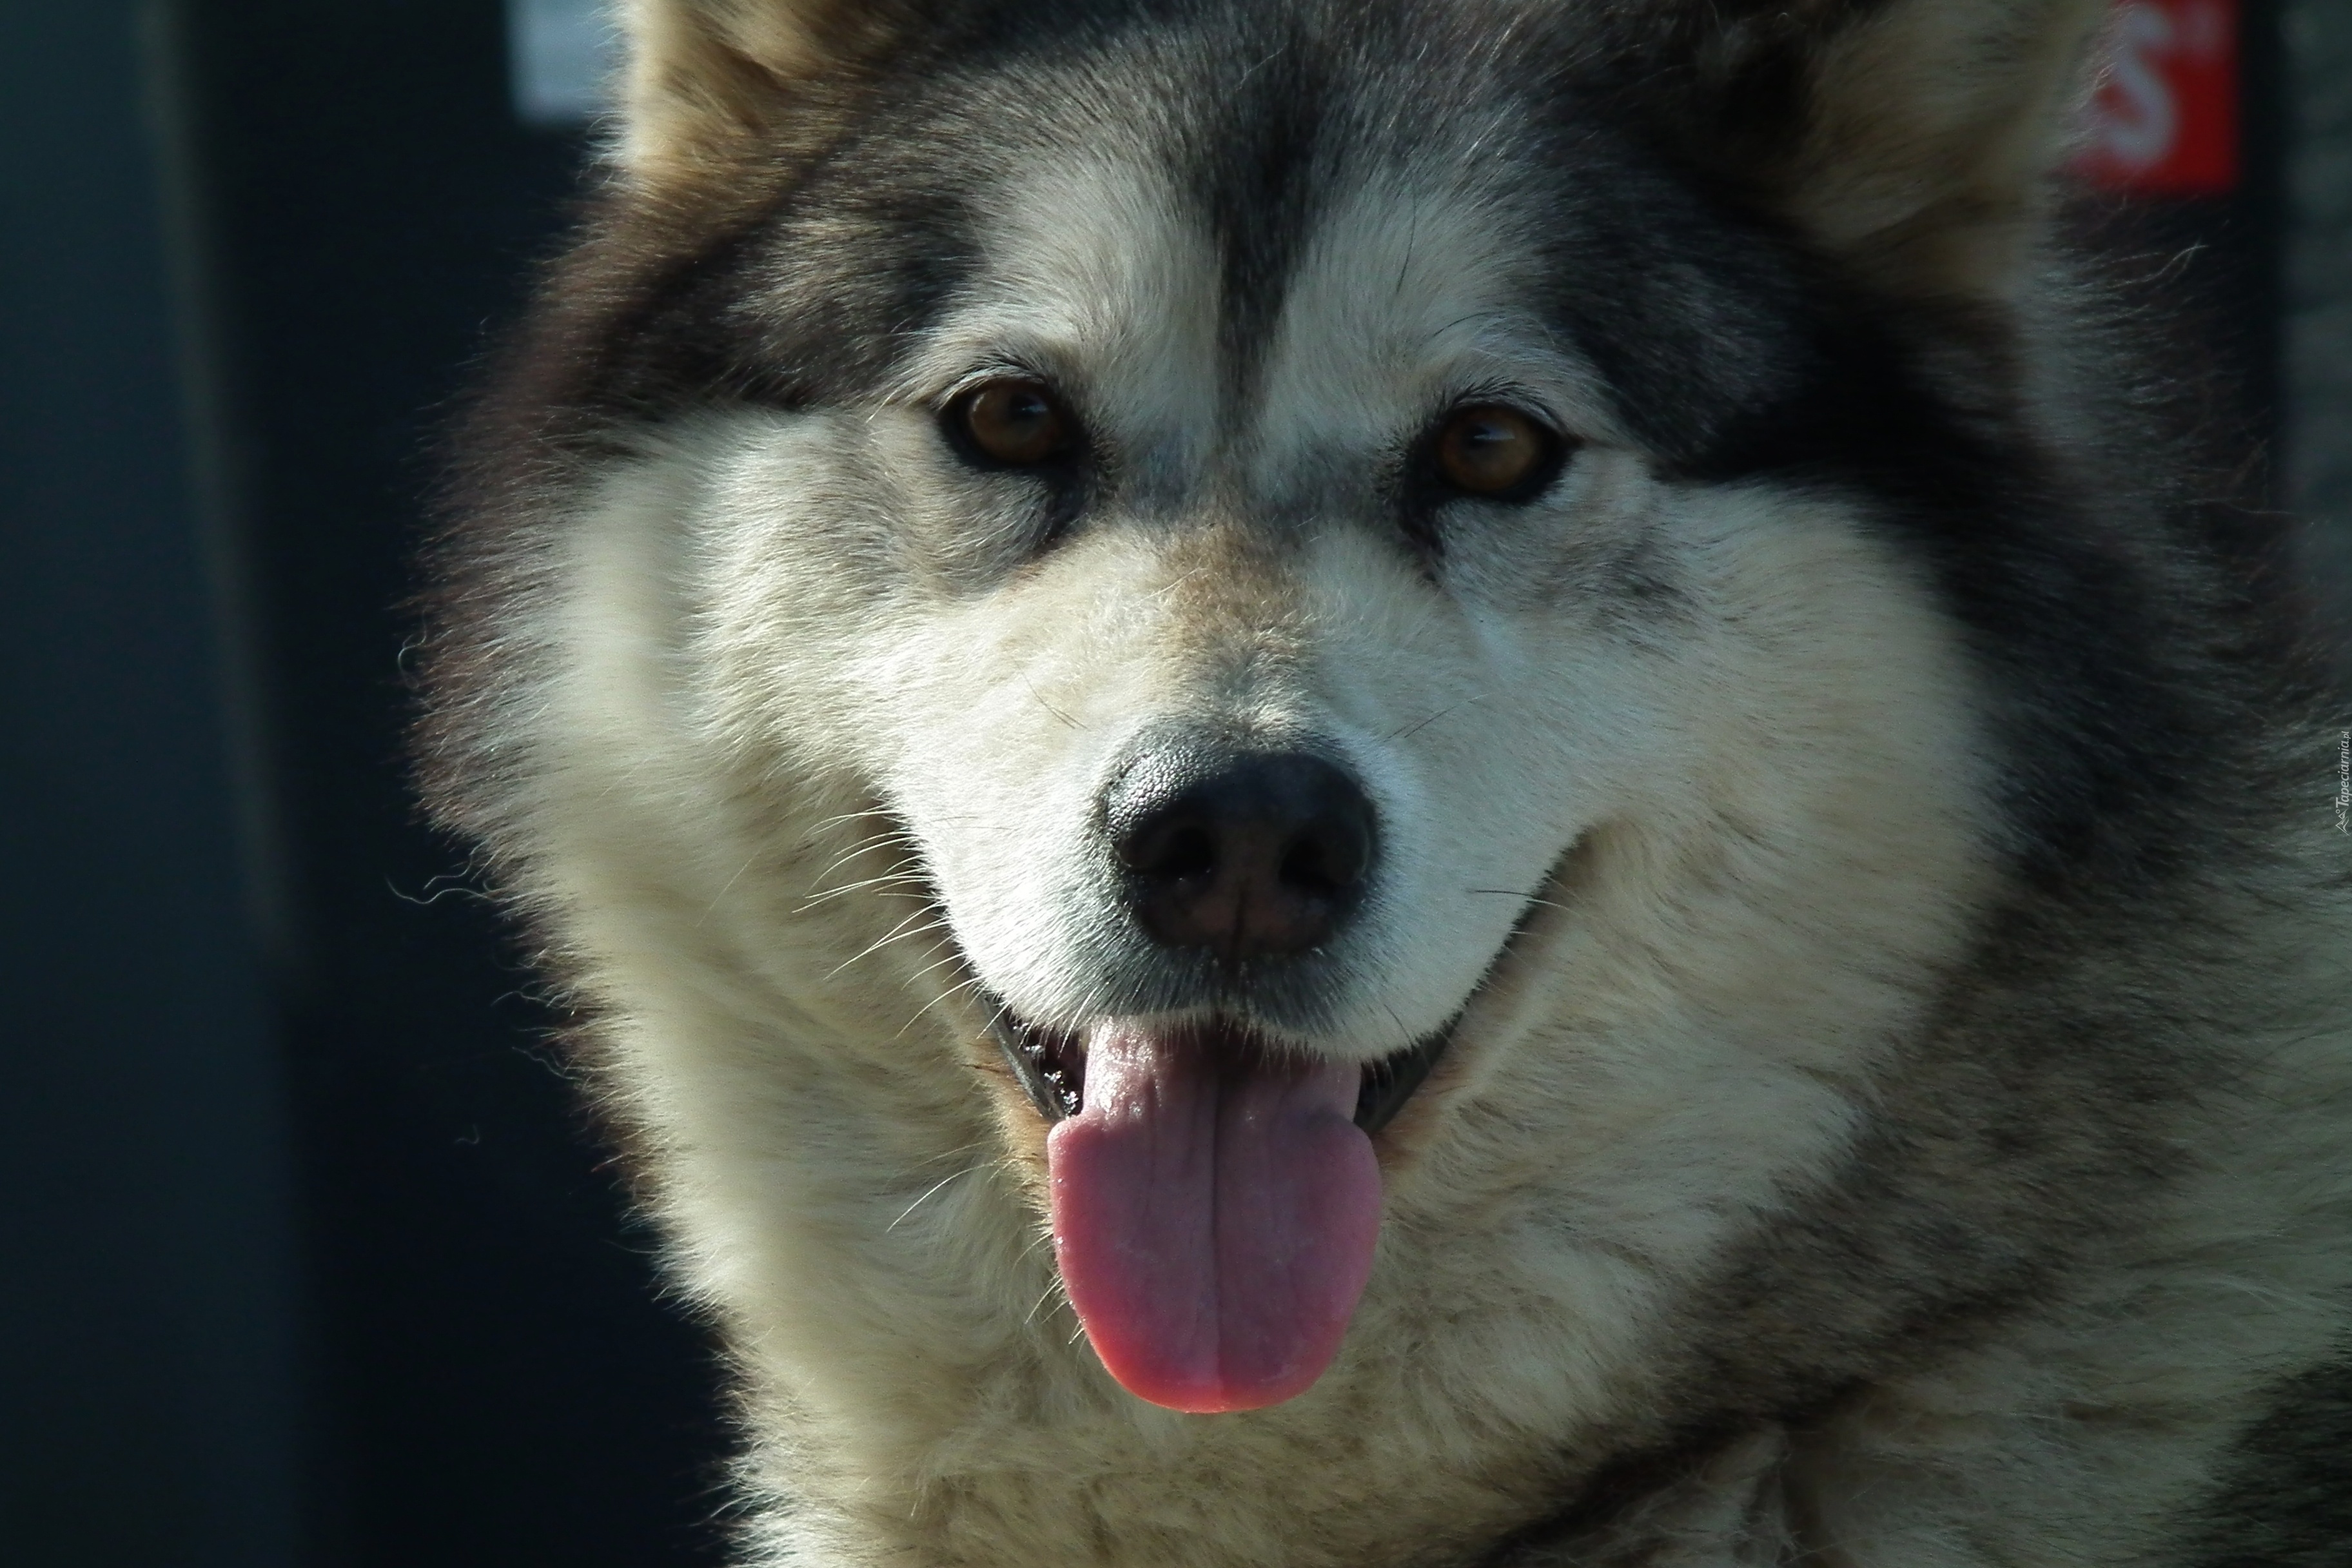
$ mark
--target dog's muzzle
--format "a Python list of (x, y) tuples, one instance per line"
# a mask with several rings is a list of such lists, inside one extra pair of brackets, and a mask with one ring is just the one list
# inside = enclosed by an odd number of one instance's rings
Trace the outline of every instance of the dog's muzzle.
[(1102, 821), (1119, 872), (1123, 904), (1139, 930), (1161, 949), (1210, 953), (1230, 967), (1282, 960), (1319, 950), (1339, 932), (1361, 903), (1375, 868), (1378, 842), (1375, 807), (1355, 777), (1324, 756), (1304, 751), (1221, 753), (1209, 748), (1179, 744), (1143, 751), (1105, 794)]
[[(1377, 809), (1358, 779), (1320, 748), (1245, 751), (1193, 730), (1163, 731), (1139, 745), (1103, 795), (1098, 829), (1108, 850), (1122, 910), (1150, 948), (1214, 973), (1229, 994), (1242, 999), (1339, 937), (1362, 903), (1377, 868), (1380, 837)], [(999, 1006), (992, 1033), (1032, 1102), (1049, 1121), (1076, 1116), (1085, 1106), (1086, 1050), (1078, 1037), (1025, 1024)], [(1357, 1126), (1372, 1132), (1393, 1119), (1442, 1053), (1450, 1029), (1364, 1068), (1354, 1115)], [(1245, 1025), (1212, 1024), (1202, 1034), (1234, 1041), (1244, 1052), (1260, 1051)]]

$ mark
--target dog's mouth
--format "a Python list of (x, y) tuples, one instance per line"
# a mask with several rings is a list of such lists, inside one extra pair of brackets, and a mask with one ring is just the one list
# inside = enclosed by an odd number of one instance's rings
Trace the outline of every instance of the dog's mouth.
[[(1000, 1004), (993, 1007), (990, 1033), (1032, 1105), (1051, 1124), (1083, 1113), (1087, 1055), (1085, 1042), (1076, 1034), (1040, 1027), (1019, 1018)], [(1456, 1019), (1416, 1044), (1361, 1067), (1352, 1117), (1353, 1124), (1370, 1136), (1387, 1128), (1424, 1081), (1452, 1040)], [(1242, 1049), (1263, 1052), (1265, 1047), (1242, 1036)], [(1239, 1031), (1213, 1028), (1203, 1034), (1241, 1035)]]
[(1053, 1237), (1064, 1287), (1102, 1364), (1129, 1393), (1166, 1407), (1197, 1413), (1249, 1410), (1300, 1394), (1329, 1365), (1370, 1271), (1383, 1203), (1380, 1164), (1363, 1121), (1391, 1112), (1400, 1074), (1425, 1075), (1432, 1050), (1404, 1052), (1371, 1069), (1285, 1050), (1247, 1029), (1218, 1022), (1150, 1016), (1099, 1019), (1069, 1035), (1024, 1026), (1004, 1016), (996, 1038), (1033, 1101), (1051, 1123), (1045, 1140)]
[(1147, 1017), (1098, 1019), (1076, 1032), (1039, 1028), (999, 1007), (991, 1033), (1048, 1130), (1045, 1139), (1053, 1237), (1063, 1285), (1103, 1366), (1132, 1394), (1167, 1407), (1198, 1414), (1254, 1409), (1288, 1399), (1314, 1384), (1333, 1359), (1370, 1271), (1383, 1206), (1381, 1170), (1371, 1139), (1412, 1097), (1451, 1040), (1452, 1027), (1368, 1066), (1305, 1057), (1233, 1024)]
[[(1287, 1049), (1239, 1022), (1157, 1016), (1100, 1018), (1066, 1030), (1039, 1026), (995, 1005), (989, 1030), (1017, 1081), (1044, 1121), (1053, 1238), (1063, 1286), (1103, 1367), (1128, 1391), (1156, 1405), (1197, 1414), (1254, 1409), (1289, 1399), (1315, 1383), (1334, 1358), (1372, 1268), (1383, 1205), (1381, 1166), (1372, 1141), (1412, 1100), (1454, 1040), (1471, 1001), (1441, 1030), (1368, 1065), (1329, 1060)], [(1493, 962), (1499, 967), (1538, 909), (1560, 906), (1534, 897)], [(1493, 965), (1471, 994), (1474, 1001), (1496, 977)]]

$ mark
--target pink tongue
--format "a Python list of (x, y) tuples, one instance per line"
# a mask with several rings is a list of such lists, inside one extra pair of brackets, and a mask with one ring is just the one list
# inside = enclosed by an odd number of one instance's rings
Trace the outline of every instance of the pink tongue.
[(1151, 1403), (1192, 1413), (1230, 1412), (1270, 1405), (1304, 1392), (1329, 1364), (1369, 1275), (1382, 1204), (1377, 1163), (1368, 1137), (1352, 1124), (1360, 1071), (1352, 1064), (1235, 1065), (1234, 1053), (1115, 1021), (1090, 1034), (1082, 1113), (1054, 1127), (1047, 1139), (1054, 1232), (1062, 1279), (1098, 1358), (1125, 1389)]

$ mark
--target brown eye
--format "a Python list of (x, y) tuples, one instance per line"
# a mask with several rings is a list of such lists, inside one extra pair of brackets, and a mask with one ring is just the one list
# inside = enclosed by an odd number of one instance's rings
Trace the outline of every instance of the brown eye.
[(1446, 481), (1458, 489), (1477, 496), (1514, 499), (1529, 494), (1550, 472), (1560, 451), (1558, 437), (1530, 417), (1505, 405), (1485, 405), (1459, 408), (1448, 416), (1437, 434), (1433, 450), (1434, 464)]
[(1038, 465), (1065, 454), (1074, 443), (1070, 423), (1042, 384), (1031, 381), (1009, 379), (988, 383), (961, 396), (951, 407), (950, 416), (979, 456), (992, 463), (1018, 467)]

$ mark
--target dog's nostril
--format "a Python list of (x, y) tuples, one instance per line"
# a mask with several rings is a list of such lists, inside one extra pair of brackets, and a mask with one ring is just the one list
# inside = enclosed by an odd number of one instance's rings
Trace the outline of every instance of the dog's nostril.
[(1157, 826), (1156, 830), (1131, 836), (1120, 844), (1120, 859), (1131, 872), (1157, 879), (1185, 879), (1211, 876), (1216, 868), (1217, 852), (1215, 834), (1203, 824), (1171, 819)]
[(1370, 803), (1356, 782), (1334, 763), (1307, 753), (1265, 753), (1226, 758), (1205, 767), (1194, 757), (1144, 757), (1113, 790), (1108, 806), (1118, 859), (1128, 877), (1128, 900), (1140, 925), (1163, 946), (1212, 949), (1231, 959), (1296, 953), (1326, 942), (1360, 900), (1375, 849), (1375, 819)]
[(1289, 846), (1278, 868), (1283, 883), (1312, 896), (1337, 898), (1345, 896), (1360, 881), (1369, 854), (1368, 820), (1361, 825), (1344, 816), (1336, 815), (1307, 825)]

